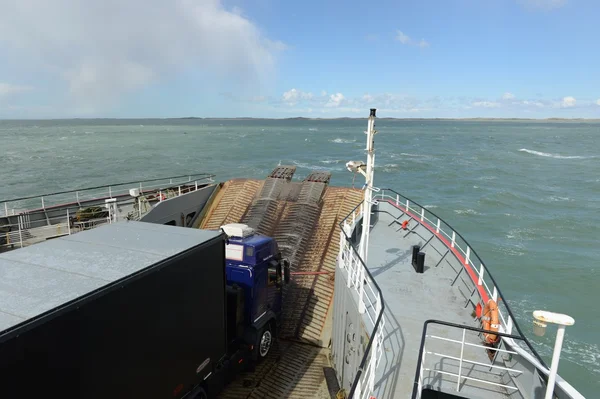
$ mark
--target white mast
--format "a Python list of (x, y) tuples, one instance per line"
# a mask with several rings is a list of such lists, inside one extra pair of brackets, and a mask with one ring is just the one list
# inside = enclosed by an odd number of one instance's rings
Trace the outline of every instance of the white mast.
[[(371, 207), (373, 203), (372, 196), (372, 191), (379, 191), (373, 187), (374, 169), (374, 135), (376, 134), (375, 127), (376, 109), (372, 107), (368, 121), (368, 127), (365, 133), (367, 136), (367, 164), (360, 161), (351, 161), (346, 163), (347, 170), (355, 173), (359, 171), (365, 178), (365, 185), (363, 186), (364, 194), (364, 199), (362, 207), (362, 228), (361, 239), (359, 247), (359, 254), (366, 266), (367, 262), (368, 247), (370, 231)], [(357, 283), (359, 295), (359, 313), (365, 313), (365, 304), (363, 300), (363, 291), (362, 287), (365, 276), (363, 267), (358, 267), (356, 284)]]
[(367, 164), (361, 161), (351, 161), (346, 163), (347, 169), (354, 173), (361, 173), (365, 178), (365, 185), (363, 186), (364, 194), (364, 200), (362, 208), (362, 217), (363, 223), (362, 227), (361, 240), (359, 248), (359, 253), (366, 265), (367, 260), (368, 244), (370, 229), (369, 230), (370, 222), (372, 199), (372, 191), (379, 191), (373, 187), (374, 172), (374, 136), (377, 132), (375, 128), (376, 109), (372, 107), (368, 121), (368, 127), (365, 133), (367, 136)]
[(368, 248), (370, 231), (371, 210), (374, 173), (374, 135), (376, 134), (375, 127), (376, 109), (372, 109), (370, 109), (370, 115), (368, 121), (368, 128), (365, 133), (367, 136), (367, 145), (366, 149), (367, 153), (367, 157), (366, 174), (364, 174), (366, 180), (364, 189), (363, 220), (360, 246), (359, 251), (361, 257), (366, 265), (367, 263)]

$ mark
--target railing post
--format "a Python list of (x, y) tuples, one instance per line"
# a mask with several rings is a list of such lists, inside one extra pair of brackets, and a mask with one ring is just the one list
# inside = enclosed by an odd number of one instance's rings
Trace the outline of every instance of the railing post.
[(67, 225), (68, 231), (68, 235), (71, 235), (70, 220), (69, 211), (68, 207), (66, 211)]
[(440, 219), (438, 219), (437, 222), (436, 233), (438, 233), (439, 235), (440, 227)]
[(513, 323), (512, 319), (509, 314), (508, 319), (506, 329), (507, 334), (512, 334), (512, 331)]
[(466, 331), (467, 330), (463, 328), (463, 333), (461, 346), (461, 350), (459, 364), (459, 368), (457, 380), (457, 388), (456, 386), (457, 393), (460, 389), (460, 381), (462, 366), (463, 357), (465, 340)]
[(76, 201), (79, 206), (80, 204), (78, 192), (77, 190), (76, 195)]
[(109, 198), (113, 199), (112, 198), (112, 191), (110, 185), (109, 187)]
[(359, 313), (363, 314), (366, 309), (364, 298), (365, 293), (364, 292), (364, 281), (365, 277), (364, 268), (361, 263), (358, 259), (356, 264), (357, 268), (358, 283), (357, 285), (359, 301)]
[(142, 183), (141, 181), (140, 184), (140, 194), (143, 194)]
[(424, 214), (425, 210), (422, 206), (421, 211), (421, 221), (425, 220), (424, 219)]
[(478, 286), (481, 286), (483, 281), (484, 271), (484, 267), (482, 263), (480, 266), (478, 282)]
[(19, 238), (20, 246), (22, 249), (23, 245), (22, 235), (21, 222), (21, 216), (18, 216), (18, 226)]
[(5, 206), (5, 216), (8, 216), (8, 203), (5, 202), (4, 204)]
[(399, 204), (399, 195), (397, 195), (396, 198), (396, 206), (400, 205)]
[(42, 209), (45, 209), (44, 199), (42, 196), (41, 199)]
[(492, 299), (496, 302), (497, 302), (497, 298), (498, 294), (497, 293), (497, 289), (495, 285), (493, 288)]
[[(378, 349), (379, 342), (378, 341), (378, 331), (374, 331), (372, 339), (373, 339), (373, 343), (371, 349), (371, 358), (370, 360), (371, 364), (369, 368), (371, 373), (369, 377), (369, 395), (373, 395), (374, 393), (375, 372), (376, 372)], [(380, 293), (377, 293), (377, 298), (375, 306), (375, 321), (381, 310), (381, 297)]]
[[(338, 256), (338, 266), (341, 268), (343, 268), (344, 257), (343, 254), (345, 245), (344, 244), (344, 237), (345, 239), (344, 233), (342, 230), (340, 233), (340, 238)], [(344, 228), (344, 227), (345, 226), (341, 227)]]
[(466, 257), (465, 261), (465, 265), (468, 265), (470, 260), (469, 257), (470, 259), (470, 248), (471, 247), (467, 246)]
[(407, 198), (406, 203), (406, 211), (409, 211), (409, 201)]
[(362, 387), (361, 380), (359, 377), (354, 394), (354, 397), (358, 398), (362, 398)]
[(195, 181), (195, 191), (199, 190), (198, 189), (198, 183), (199, 182)]
[(347, 270), (348, 277), (347, 280), (347, 288), (350, 288), (354, 282), (355, 277), (353, 274), (352, 266), (354, 261), (354, 254), (351, 248), (349, 248), (348, 251), (346, 258)]
[(452, 235), (451, 249), (452, 248), (456, 247), (455, 246), (455, 233), (453, 230)]
[(181, 186), (178, 186), (178, 196), (181, 196)]
[(423, 351), (421, 359), (421, 365), (419, 373), (418, 388), (418, 398), (421, 398), (421, 394), (423, 383), (423, 373), (425, 365), (426, 346), (424, 344), (423, 346)]
[(159, 191), (159, 202), (162, 202), (162, 191)]

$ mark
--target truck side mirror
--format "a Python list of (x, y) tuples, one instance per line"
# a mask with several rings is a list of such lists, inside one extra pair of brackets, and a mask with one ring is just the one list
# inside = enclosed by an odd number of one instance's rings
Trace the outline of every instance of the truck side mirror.
[(290, 265), (288, 260), (286, 259), (283, 260), (284, 268), (284, 282), (287, 284), (289, 284), (290, 278)]

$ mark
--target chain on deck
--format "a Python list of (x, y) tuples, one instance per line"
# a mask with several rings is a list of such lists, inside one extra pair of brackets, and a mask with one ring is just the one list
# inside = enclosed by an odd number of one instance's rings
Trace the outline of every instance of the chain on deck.
[[(215, 197), (200, 224), (201, 228), (216, 228), (225, 223), (242, 222), (276, 239), (284, 257), (290, 260), (292, 272), (309, 273), (301, 275), (293, 275), (292, 281), (284, 289), (284, 308), (281, 335), (282, 339), (265, 361), (252, 373), (244, 373), (228, 386), (220, 397), (227, 398), (297, 397), (330, 398), (323, 368), (330, 367), (328, 346), (331, 332), (327, 325), (331, 315), (336, 257), (339, 249), (339, 223), (363, 198), (360, 190), (328, 186), (330, 174), (326, 172), (314, 172), (301, 182), (291, 182), (295, 167), (282, 166), (275, 169), (265, 181), (251, 180), (233, 180), (225, 183)], [(331, 272), (331, 274), (309, 274), (315, 272)]]

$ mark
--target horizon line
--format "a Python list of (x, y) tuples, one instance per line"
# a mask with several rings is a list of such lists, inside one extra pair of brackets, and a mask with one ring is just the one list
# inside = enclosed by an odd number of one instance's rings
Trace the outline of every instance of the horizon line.
[[(47, 121), (70, 120), (363, 120), (368, 119), (368, 116), (362, 117), (333, 117), (329, 118), (317, 117), (304, 117), (302, 116), (290, 117), (202, 117), (186, 116), (188, 117), (82, 117), (60, 118), (30, 118), (26, 119), (0, 118), (0, 121)], [(510, 117), (465, 117), (461, 118), (451, 117), (421, 117), (409, 118), (387, 117), (377, 117), (376, 120), (425, 121), (432, 121), (436, 120), (449, 121), (575, 121), (600, 122), (600, 118), (588, 118), (580, 117), (568, 118), (558, 117), (536, 118)]]

